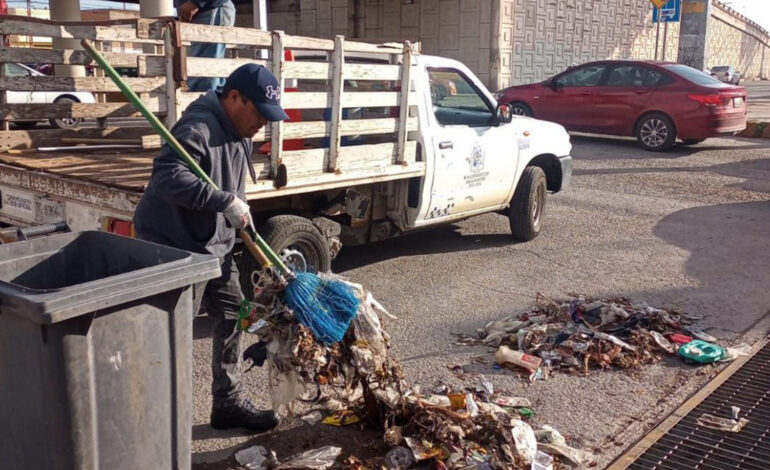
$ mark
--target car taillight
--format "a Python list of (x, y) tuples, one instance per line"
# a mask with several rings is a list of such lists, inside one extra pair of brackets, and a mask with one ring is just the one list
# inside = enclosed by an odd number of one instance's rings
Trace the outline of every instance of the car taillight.
[(695, 94), (691, 94), (687, 96), (692, 100), (696, 101), (707, 106), (712, 107), (718, 106), (723, 104), (724, 99), (721, 95), (713, 94), (705, 95)]
[(104, 231), (105, 231), (129, 237), (135, 237), (135, 233), (134, 226), (132, 222), (119, 219), (111, 217), (106, 217), (103, 221), (103, 227)]

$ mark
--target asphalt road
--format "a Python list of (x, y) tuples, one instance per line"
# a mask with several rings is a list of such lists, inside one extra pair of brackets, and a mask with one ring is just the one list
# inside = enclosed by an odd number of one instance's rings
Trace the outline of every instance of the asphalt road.
[[(546, 228), (539, 238), (529, 243), (512, 243), (506, 218), (495, 214), (483, 215), (455, 225), (363, 247), (343, 249), (334, 269), (369, 287), (398, 320), (387, 323), (395, 355), (402, 363), (409, 381), (428, 387), (441, 383), (464, 385), (446, 366), (462, 365), (470, 374), (465, 386), (474, 383), (473, 372), (484, 372), (501, 392), (533, 399), (539, 424), (549, 423), (587, 449), (598, 451), (601, 468), (716, 372), (711, 366), (694, 369), (674, 359), (633, 372), (596, 372), (587, 377), (559, 375), (530, 386), (511, 373), (491, 369), (491, 353), (487, 348), (455, 346), (453, 333), (472, 332), (485, 323), (531, 307), (537, 291), (558, 299), (573, 291), (593, 296), (624, 296), (656, 306), (675, 307), (706, 316), (702, 325), (708, 332), (727, 342), (752, 342), (767, 332), (770, 306), (770, 146), (766, 140), (737, 138), (711, 139), (697, 146), (676, 148), (666, 153), (647, 153), (628, 141), (574, 137), (575, 177), (569, 189), (548, 198)], [(194, 460), (197, 468), (229, 468), (234, 452), (243, 446), (259, 444), (276, 449), (280, 458), (311, 446), (341, 443), (345, 453), (358, 452), (376, 433), (302, 425), (289, 419), (275, 432), (259, 437), (213, 431), (208, 425), (210, 344), (207, 318), (196, 320), (194, 393), (195, 397)], [(265, 371), (255, 369), (245, 377), (245, 393), (262, 406), (268, 406)], [(471, 363), (480, 355), (490, 361), (488, 365)]]

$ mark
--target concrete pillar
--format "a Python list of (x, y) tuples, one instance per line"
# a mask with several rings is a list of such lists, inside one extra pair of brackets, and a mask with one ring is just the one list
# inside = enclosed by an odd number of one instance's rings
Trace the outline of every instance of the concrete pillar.
[[(176, 11), (173, 4), (173, 0), (140, 0), (140, 16), (143, 18), (170, 17), (176, 16)], [(142, 47), (144, 53), (149, 54), (156, 54), (160, 52), (158, 46), (151, 44), (143, 44)]]
[[(49, 3), (51, 21), (81, 21), (80, 0), (57, 0)], [(85, 76), (85, 67), (81, 65), (55, 65), (54, 69), (56, 76), (65, 77), (81, 77)], [(53, 39), (52, 44), (54, 49), (81, 49), (78, 39)]]
[(140, 0), (140, 16), (144, 18), (167, 17), (175, 16), (176, 12), (173, 4), (173, 0)]
[(679, 41), (677, 62), (690, 66), (699, 70), (703, 70), (706, 66), (708, 61), (708, 33), (712, 4), (711, 0), (683, 0), (679, 37)]

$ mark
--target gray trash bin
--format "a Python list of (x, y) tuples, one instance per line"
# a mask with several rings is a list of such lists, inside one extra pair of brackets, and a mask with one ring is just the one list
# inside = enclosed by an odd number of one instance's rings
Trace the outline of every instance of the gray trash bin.
[(192, 284), (220, 276), (220, 265), (216, 257), (197, 254), (103, 232), (91, 231), (58, 235), (0, 246), (0, 467), (5, 470), (57, 469), (111, 470), (134, 469), (151, 470), (190, 468), (192, 409)]

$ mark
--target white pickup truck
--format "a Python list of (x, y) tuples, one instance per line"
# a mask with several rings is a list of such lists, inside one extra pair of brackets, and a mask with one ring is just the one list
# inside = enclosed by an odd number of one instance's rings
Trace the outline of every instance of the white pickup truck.
[[(281, 80), (298, 80), (297, 91), (284, 90), (282, 102), (295, 121), (275, 125), (255, 136), (255, 141), (271, 142), (281, 152), (255, 153), (253, 160), (259, 179), (246, 187), (255, 218), (263, 237), (295, 267), (327, 271), (342, 244), (363, 244), (489, 212), (497, 212), (509, 217), (513, 239), (531, 240), (543, 229), (547, 193), (561, 191), (568, 183), (572, 173), (571, 142), (563, 126), (526, 117), (512, 117), (467, 67), (452, 59), (416, 54), (408, 44), (378, 49), (373, 45), (303, 38), (274, 33), (266, 39), (257, 36), (255, 43), (272, 42), (273, 57), (283, 57), (282, 46), (324, 49), (328, 62), (288, 61), (272, 65)], [(8, 149), (0, 155), (0, 221), (18, 226), (64, 222), (73, 230), (101, 228), (131, 235), (131, 216), (149, 174), (154, 150), (115, 150), (108, 154), (80, 151), (76, 147), (65, 153)], [(211, 63), (197, 63), (203, 59), (187, 58), (187, 75), (211, 70)], [(203, 37), (198, 25), (180, 24), (182, 37)], [(175, 100), (183, 105), (196, 97), (177, 92)], [(245, 280), (256, 267), (243, 265)], [(378, 52), (388, 60), (371, 60)], [(138, 70), (153, 70), (149, 62)]]

